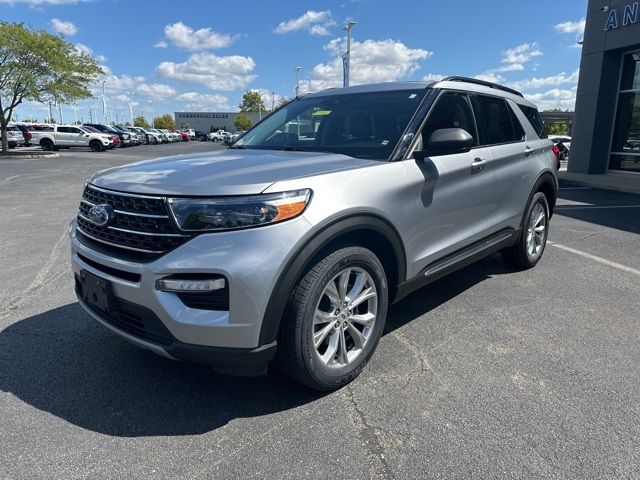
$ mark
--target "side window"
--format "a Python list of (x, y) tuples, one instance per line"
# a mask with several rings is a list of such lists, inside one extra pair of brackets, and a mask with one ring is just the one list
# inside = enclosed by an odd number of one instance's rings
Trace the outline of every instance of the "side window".
[(60, 126), (62, 127), (58, 127), (57, 132), (60, 133), (70, 133), (70, 128), (68, 127), (64, 127)]
[(78, 134), (82, 133), (80, 129), (74, 127), (70, 127), (69, 129), (69, 133)]
[(436, 130), (448, 128), (460, 128), (466, 130), (474, 139), (474, 144), (478, 146), (478, 134), (468, 94), (449, 92), (444, 94), (438, 99), (436, 104), (430, 113), (422, 130), (422, 136), (423, 142), (426, 142), (431, 134)]
[(522, 105), (518, 105), (521, 110), (531, 124), (533, 128), (536, 132), (539, 138), (543, 139), (548, 138), (544, 128), (544, 124), (540, 115), (538, 111), (534, 108)]
[(476, 98), (478, 108), (477, 111), (478, 124), (482, 133), (481, 138), (481, 145), (489, 145), (514, 142), (522, 140), (524, 133), (521, 126), (510, 109), (505, 100), (501, 98), (478, 95)]

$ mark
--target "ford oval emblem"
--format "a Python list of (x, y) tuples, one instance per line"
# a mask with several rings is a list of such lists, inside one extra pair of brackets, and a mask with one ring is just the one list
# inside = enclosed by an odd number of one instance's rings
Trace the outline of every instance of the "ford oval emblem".
[(89, 210), (88, 215), (88, 219), (95, 225), (101, 227), (105, 226), (113, 219), (114, 215), (113, 206), (106, 204), (102, 204), (98, 205), (95, 205)]

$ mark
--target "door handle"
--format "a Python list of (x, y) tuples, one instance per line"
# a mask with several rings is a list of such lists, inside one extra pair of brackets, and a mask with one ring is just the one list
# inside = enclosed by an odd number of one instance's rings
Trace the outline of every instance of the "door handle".
[(529, 146), (525, 146), (525, 157), (530, 157), (533, 153), (534, 149), (533, 149)]
[(483, 169), (486, 166), (487, 162), (486, 160), (478, 157), (473, 160), (471, 166), (474, 171), (479, 171)]

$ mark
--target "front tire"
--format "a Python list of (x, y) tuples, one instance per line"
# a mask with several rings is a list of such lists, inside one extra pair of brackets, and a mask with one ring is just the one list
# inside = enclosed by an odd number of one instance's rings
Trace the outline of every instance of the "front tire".
[(316, 264), (302, 279), (296, 288), (282, 325), (279, 342), (279, 362), (284, 371), (295, 380), (313, 389), (327, 391), (343, 387), (359, 375), (374, 352), (384, 327), (388, 306), (388, 287), (385, 271), (378, 258), (370, 250), (356, 246), (348, 246), (334, 251)]
[(542, 257), (545, 248), (548, 235), (550, 211), (548, 202), (546, 196), (541, 192), (537, 192), (531, 199), (526, 211), (522, 229), (519, 237), (515, 245), (506, 249), (501, 252), (504, 260), (510, 265), (518, 269), (526, 269), (534, 267)]
[(92, 152), (99, 152), (103, 151), (103, 147), (101, 143), (97, 140), (92, 140), (89, 145)]

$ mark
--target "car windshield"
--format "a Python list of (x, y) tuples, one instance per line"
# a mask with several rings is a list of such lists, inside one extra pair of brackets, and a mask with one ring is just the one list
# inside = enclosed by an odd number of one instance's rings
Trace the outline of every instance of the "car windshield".
[(84, 125), (81, 127), (87, 131), (94, 133), (103, 133), (101, 132), (95, 128), (90, 126)]
[(413, 90), (387, 91), (314, 96), (305, 97), (289, 103), (244, 134), (231, 148), (241, 148), (275, 150), (314, 151), (343, 154), (357, 158), (376, 159), (380, 160), (388, 159), (425, 94), (425, 89)]

